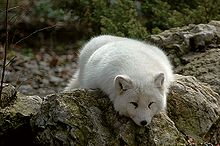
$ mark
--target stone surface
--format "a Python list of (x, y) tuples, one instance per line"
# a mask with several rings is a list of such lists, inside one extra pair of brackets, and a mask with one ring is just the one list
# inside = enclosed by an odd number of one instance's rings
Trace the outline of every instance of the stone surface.
[(214, 123), (213, 124), (209, 130), (204, 137), (205, 140), (217, 146), (218, 145), (220, 145), (220, 118)]
[(168, 146), (170, 145), (175, 146), (175, 145), (179, 146), (183, 146), (187, 144), (186, 139), (185, 141), (185, 136), (179, 131), (178, 130), (175, 126), (175, 123), (165, 114), (163, 113), (157, 116), (153, 119), (153, 123), (148, 127), (150, 127), (149, 134), (149, 141), (150, 145), (162, 146), (164, 145)]
[(150, 39), (148, 40), (150, 41), (163, 48), (164, 48), (172, 60), (175, 66), (177, 66), (182, 63), (181, 57), (186, 54), (190, 52), (199, 52), (207, 50), (207, 49), (219, 46), (220, 38), (220, 21), (213, 21), (208, 24), (199, 24), (197, 25), (191, 24), (187, 26), (174, 28), (165, 31), (157, 35), (151, 35)]
[(168, 97), (167, 115), (162, 113), (154, 117), (151, 124), (146, 127), (142, 127), (138, 126), (129, 118), (118, 115), (114, 110), (111, 103), (106, 95), (97, 90), (76, 90), (69, 92), (50, 95), (45, 98), (40, 111), (31, 121), (32, 128), (35, 134), (35, 143), (42, 145), (123, 145), (139, 145), (160, 146), (196, 144), (204, 143), (206, 139), (204, 138), (210, 130), (212, 126), (218, 119), (220, 115), (220, 99), (218, 94), (213, 91), (207, 86), (199, 81), (195, 77), (176, 75), (176, 80), (171, 87), (171, 91)]
[(194, 139), (198, 142), (202, 142), (202, 138), (209, 130), (212, 124), (216, 122), (220, 115), (220, 98), (218, 94), (210, 89), (210, 87), (200, 82), (194, 77), (190, 76), (186, 76), (176, 75), (177, 79), (171, 87), (169, 96), (168, 97), (168, 112), (167, 110), (168, 115), (175, 124), (177, 129), (186, 135)]
[(9, 84), (3, 84), (2, 94), (0, 100), (0, 108), (4, 108), (9, 105), (16, 99), (16, 95), (17, 91), (16, 91), (15, 87)]
[[(7, 85), (7, 90), (3, 91), (5, 95), (13, 95), (14, 97), (13, 96), (13, 101), (8, 104), (4, 108), (0, 108), (0, 145), (2, 146), (15, 145), (31, 145), (32, 143), (32, 136), (30, 124), (30, 118), (39, 111), (42, 101), (40, 97), (38, 96), (25, 96), (19, 93), (15, 94), (14, 93), (16, 93), (15, 87), (11, 86), (12, 85)], [(13, 94), (11, 94), (12, 92), (10, 91), (13, 91)]]
[(206, 52), (193, 54), (192, 55), (188, 55), (184, 57), (185, 62), (187, 62), (187, 64), (186, 65), (177, 67), (175, 70), (176, 73), (184, 75), (190, 75), (195, 77), (201, 81), (207, 83), (211, 86), (214, 91), (220, 94), (220, 48), (216, 48), (216, 49), (207, 50)]
[(37, 144), (46, 145), (94, 145), (98, 146), (105, 145), (144, 145), (167, 146), (171, 144), (176, 145), (186, 145), (187, 143), (182, 134), (177, 129), (174, 124), (166, 115), (162, 113), (156, 117), (155, 117), (150, 126), (144, 128), (136, 125), (131, 119), (118, 115), (114, 110), (111, 103), (107, 97), (99, 91), (76, 90), (71, 93), (64, 93), (48, 96), (42, 106), (41, 112), (32, 119), (32, 126), (36, 134), (35, 141)]
[(69, 92), (53, 94), (47, 96), (42, 100), (37, 96), (25, 96), (19, 93), (16, 94), (16, 100), (11, 104), (3, 109), (0, 109), (0, 145), (22, 144), (35, 145), (84, 145), (98, 146), (107, 145), (127, 145), (131, 146), (138, 145), (156, 146), (185, 145), (192, 145), (207, 142), (218, 144), (218, 131), (214, 131), (219, 127), (220, 105), (220, 100), (219, 95), (210, 89), (210, 88), (193, 77), (187, 76), (176, 75), (177, 80), (172, 84), (168, 100), (167, 114), (161, 113), (153, 118), (151, 124), (146, 127), (141, 127), (137, 125), (129, 118), (119, 115), (114, 109), (108, 97), (98, 90), (74, 90)]

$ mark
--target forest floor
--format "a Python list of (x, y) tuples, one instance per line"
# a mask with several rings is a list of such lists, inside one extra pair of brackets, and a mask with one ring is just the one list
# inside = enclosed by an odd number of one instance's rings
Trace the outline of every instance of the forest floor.
[[(42, 97), (46, 95), (62, 91), (68, 82), (69, 78), (71, 77), (75, 70), (77, 65), (76, 66), (77, 55), (76, 51), (72, 50), (67, 51), (65, 54), (59, 55), (54, 52), (49, 52), (42, 49), (40, 51), (26, 55), (21, 52), (8, 52), (8, 58), (5, 75), (4, 79), (6, 83), (10, 83), (14, 85), (17, 89), (20, 92), (27, 95), (38, 95)], [(3, 54), (2, 49), (1, 50), (1, 54)]]

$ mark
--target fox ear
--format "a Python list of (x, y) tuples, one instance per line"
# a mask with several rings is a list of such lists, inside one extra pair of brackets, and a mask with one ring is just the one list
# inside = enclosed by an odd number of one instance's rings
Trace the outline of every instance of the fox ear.
[(114, 80), (115, 88), (117, 92), (117, 93), (121, 95), (122, 94), (129, 89), (131, 89), (133, 86), (132, 82), (129, 76), (125, 75), (117, 75)]
[(155, 78), (154, 82), (156, 86), (156, 87), (161, 88), (163, 88), (164, 84), (165, 76), (164, 78), (164, 73), (159, 73), (161, 74), (158, 74)]

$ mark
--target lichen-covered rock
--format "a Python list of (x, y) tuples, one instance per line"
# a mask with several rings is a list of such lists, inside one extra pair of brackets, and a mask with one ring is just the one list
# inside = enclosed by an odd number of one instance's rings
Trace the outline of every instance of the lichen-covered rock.
[(31, 116), (35, 114), (39, 111), (41, 104), (42, 101), (40, 97), (36, 96), (25, 96), (19, 93), (15, 94), (13, 94), (17, 92), (16, 91), (14, 87), (10, 85), (7, 85), (7, 88), (3, 88), (4, 97), (6, 95), (14, 96), (12, 101), (9, 101), (8, 104), (4, 104), (4, 108), (0, 108), (0, 145), (4, 146), (11, 145), (17, 145), (22, 144), (22, 145), (26, 144), (28, 145), (32, 144), (32, 137), (30, 125), (30, 120)]
[(41, 109), (38, 115), (33, 118), (31, 123), (34, 131), (36, 134), (35, 143), (43, 145), (85, 145), (97, 145), (104, 144), (111, 140), (112, 140), (111, 131), (106, 126), (105, 128), (106, 121), (102, 121), (102, 114), (101, 110), (104, 111), (102, 108), (107, 108), (109, 104), (107, 98), (103, 98), (103, 94), (93, 91), (77, 90), (72, 93), (58, 94), (50, 95), (46, 97)]
[(213, 124), (209, 130), (204, 137), (204, 138), (206, 141), (211, 143), (217, 146), (220, 145), (220, 118), (214, 123)]
[[(218, 21), (214, 21), (214, 20), (210, 22), (209, 23), (209, 24), (215, 26), (216, 28), (217, 41), (215, 46), (214, 47), (219, 47), (220, 41), (220, 22)], [(216, 45), (217, 45), (218, 46), (216, 46)]]
[(178, 130), (175, 126), (175, 124), (166, 114), (162, 113), (159, 115), (154, 117), (152, 124), (150, 124), (149, 133), (149, 142), (151, 146), (165, 146), (163, 145), (170, 146), (168, 145), (177, 146), (183, 146), (187, 144), (185, 138), (182, 133), (178, 131)]
[(195, 77), (201, 81), (207, 83), (211, 86), (214, 91), (220, 94), (220, 48), (216, 48), (216, 49), (207, 50), (206, 52), (194, 54), (195, 55), (189, 55), (186, 57), (184, 57), (185, 62), (187, 62), (187, 64), (186, 65), (177, 67), (175, 70), (176, 73), (184, 75), (190, 75)]
[(171, 87), (171, 91), (168, 97), (168, 115), (175, 124), (179, 131), (181, 131), (185, 135), (189, 136), (193, 138), (198, 142), (202, 142), (202, 138), (209, 130), (213, 123), (219, 118), (220, 114), (220, 98), (218, 94), (213, 91), (207, 86), (200, 82), (195, 78), (190, 76), (186, 76), (176, 75), (177, 79)]
[(0, 104), (0, 108), (4, 108), (9, 105), (16, 99), (16, 95), (17, 91), (16, 91), (15, 87), (10, 84), (3, 84), (2, 95), (1, 93)]
[(213, 21), (208, 24), (199, 24), (197, 25), (191, 24), (187, 26), (174, 28), (167, 30), (157, 35), (152, 35), (149, 40), (165, 49), (166, 51), (172, 59), (174, 64), (177, 65), (181, 63), (181, 57), (189, 52), (202, 51), (206, 50), (209, 47), (215, 47), (220, 41), (220, 34), (219, 36), (220, 30), (220, 21)]
[(166, 115), (162, 114), (156, 117), (152, 122), (149, 127), (142, 127), (138, 126), (130, 119), (119, 115), (113, 110), (112, 104), (106, 96), (99, 91), (83, 90), (76, 90), (71, 93), (63, 93), (51, 95), (47, 97), (43, 104), (40, 112), (32, 120), (32, 126), (36, 134), (35, 139), (35, 143), (43, 145), (89, 145), (93, 146), (112, 145), (128, 145), (132, 146), (135, 145), (164, 146), (172, 144), (173, 145), (186, 145), (187, 143), (184, 138), (184, 137), (177, 129), (174, 124)]
[(38, 96), (25, 96), (18, 93), (16, 95), (17, 97), (12, 104), (0, 110), (0, 145), (7, 145), (24, 144), (28, 145), (35, 144), (44, 146), (53, 145), (87, 145), (91, 146), (114, 145), (126, 145), (130, 146), (141, 145), (154, 146), (185, 145), (192, 143), (209, 142), (214, 144), (218, 143), (219, 133), (214, 130), (219, 127), (220, 105), (220, 99), (218, 94), (214, 92), (207, 86), (198, 81), (194, 77), (177, 75), (177, 79), (171, 87), (171, 91), (168, 98), (168, 109), (167, 111), (168, 117), (164, 112), (154, 117), (150, 125), (146, 127), (141, 127), (137, 125), (130, 119), (126, 117), (118, 115), (115, 111), (108, 97), (98, 90), (76, 90), (64, 93), (53, 94), (45, 97), (43, 103)]

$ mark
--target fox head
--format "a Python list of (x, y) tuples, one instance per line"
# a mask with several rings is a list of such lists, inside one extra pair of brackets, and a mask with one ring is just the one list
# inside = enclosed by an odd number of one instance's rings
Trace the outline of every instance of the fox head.
[(156, 75), (149, 81), (149, 80), (145, 82), (145, 81), (146, 80), (138, 81), (142, 83), (138, 83), (133, 79), (126, 75), (117, 75), (114, 80), (114, 83), (116, 95), (115, 99), (113, 101), (115, 110), (119, 112), (119, 114), (127, 116), (131, 118), (137, 125), (144, 126), (148, 125), (151, 121), (152, 117), (156, 114), (158, 114), (161, 110), (165, 110), (166, 106), (166, 94), (164, 88), (164, 79), (165, 81), (164, 73), (160, 73)]

